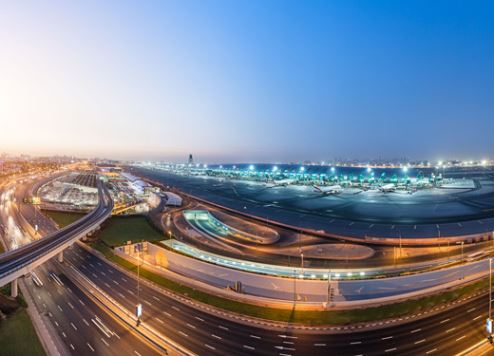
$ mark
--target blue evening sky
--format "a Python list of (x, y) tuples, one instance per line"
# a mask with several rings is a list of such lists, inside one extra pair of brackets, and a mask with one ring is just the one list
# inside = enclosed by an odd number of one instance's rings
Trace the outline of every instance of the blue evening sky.
[(185, 160), (189, 152), (204, 162), (326, 160), (336, 157), (356, 158), (401, 157), (432, 159), (462, 158), (479, 159), (494, 156), (494, 2), (490, 1), (246, 1), (96, 1), (15, 1), (0, 5), (0, 119), (0, 151), (89, 155), (104, 155), (119, 158), (140, 158)]

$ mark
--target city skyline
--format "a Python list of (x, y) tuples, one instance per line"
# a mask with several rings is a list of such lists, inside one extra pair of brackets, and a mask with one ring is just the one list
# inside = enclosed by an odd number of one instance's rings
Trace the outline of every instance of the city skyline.
[(0, 38), (3, 44), (0, 64), (0, 115), (3, 126), (0, 151), (39, 155), (66, 154), (84, 157), (104, 157), (120, 159), (158, 159), (178, 161), (193, 151), (203, 162), (260, 162), (321, 161), (336, 157), (353, 158), (404, 157), (412, 159), (483, 159), (491, 156), (490, 133), (494, 128), (493, 78), (494, 36), (490, 14), (493, 7), (490, 3), (413, 2), (404, 6), (390, 2), (332, 3), (314, 2), (309, 6), (294, 2), (249, 3), (153, 2), (135, 5), (130, 2), (65, 4), (28, 2), (29, 6), (19, 3), (4, 5), (0, 16)]

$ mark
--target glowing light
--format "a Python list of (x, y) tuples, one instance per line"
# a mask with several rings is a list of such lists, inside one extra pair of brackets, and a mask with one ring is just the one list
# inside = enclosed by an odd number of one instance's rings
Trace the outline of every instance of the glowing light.
[(486, 166), (487, 164), (487, 160), (482, 160), (481, 163), (482, 166)]
[(249, 165), (249, 170), (252, 171), (255, 169), (254, 165)]
[(335, 167), (331, 167), (331, 172), (335, 173), (333, 172), (335, 172)]
[(305, 167), (301, 166), (303, 167), (300, 167), (300, 171), (303, 172), (305, 171)]
[(403, 172), (406, 172), (404, 173), (408, 172), (408, 167), (406, 166), (402, 168)]
[(278, 167), (276, 166), (275, 165), (272, 169), (273, 173), (274, 172), (278, 171)]
[(369, 174), (372, 170), (371, 167), (367, 167), (367, 171)]

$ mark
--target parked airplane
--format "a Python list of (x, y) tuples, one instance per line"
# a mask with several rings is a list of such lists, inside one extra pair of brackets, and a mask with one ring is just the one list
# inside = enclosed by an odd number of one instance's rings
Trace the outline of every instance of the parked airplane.
[(396, 190), (396, 186), (392, 183), (391, 183), (378, 187), (379, 191), (384, 192), (382, 193), (389, 192), (394, 192)]
[(271, 183), (268, 183), (267, 186), (271, 188), (272, 187), (278, 187), (280, 186), (285, 187), (292, 184), (296, 183), (298, 181), (295, 179), (283, 179), (279, 180), (275, 180)]
[(316, 191), (321, 193), (324, 195), (338, 194), (342, 192), (344, 190), (343, 189), (340, 185), (322, 186), (314, 185), (314, 187), (316, 190)]

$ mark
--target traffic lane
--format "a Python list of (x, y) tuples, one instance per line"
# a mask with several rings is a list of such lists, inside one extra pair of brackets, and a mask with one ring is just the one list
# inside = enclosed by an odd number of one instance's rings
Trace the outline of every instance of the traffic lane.
[[(37, 274), (39, 278), (43, 278), (44, 287), (37, 289), (37, 294), (46, 288), (45, 304), (51, 305), (50, 310), (55, 317), (70, 319), (70, 321), (65, 323), (62, 331), (66, 334), (75, 333), (72, 339), (74, 346), (79, 343), (79, 347), (73, 349), (75, 354), (80, 354), (80, 352), (102, 354), (127, 355), (158, 355), (156, 351), (135, 336), (103, 311), (60, 271), (54, 262), (49, 262), (48, 266), (44, 264), (42, 273)], [(105, 334), (97, 325), (101, 325), (96, 317), (114, 333)], [(50, 276), (51, 271), (56, 274), (62, 282), (62, 286), (58, 285)], [(65, 339), (64, 334), (60, 335)]]
[(170, 307), (169, 303), (161, 303), (163, 298), (159, 293), (146, 290), (141, 286), (140, 299), (137, 298), (137, 280), (119, 279), (119, 275), (114, 275), (103, 269), (103, 264), (98, 261), (79, 260), (73, 255), (67, 255), (65, 261), (69, 261), (104, 291), (115, 299), (128, 310), (132, 311), (139, 300), (143, 305), (143, 321), (172, 338), (180, 340), (180, 343), (193, 350), (221, 353), (249, 354), (250, 348), (242, 350), (243, 346), (224, 336), (224, 330), (218, 329), (214, 333), (204, 319), (195, 316), (188, 312), (182, 313), (182, 305), (175, 304)]
[[(428, 318), (416, 321), (410, 324), (407, 324), (404, 330), (403, 335), (404, 340), (399, 340), (398, 336), (394, 335), (390, 338), (385, 335), (386, 331), (384, 330), (366, 332), (362, 334), (362, 338), (367, 341), (362, 343), (363, 351), (369, 351), (368, 347), (370, 346), (382, 352), (391, 349), (395, 347), (394, 343), (398, 342), (401, 344), (410, 344), (413, 349), (414, 342), (423, 339), (409, 340), (408, 332), (421, 328), (422, 333), (437, 333), (436, 324), (445, 319), (439, 320), (443, 316), (434, 316), (432, 319)], [(355, 341), (354, 339), (348, 340), (346, 334), (335, 337), (327, 336), (313, 338), (305, 343), (310, 342), (313, 346), (317, 343), (318, 350), (323, 344), (327, 345), (330, 344), (333, 348), (339, 344), (345, 348)], [(453, 319), (448, 320), (449, 323), (457, 323), (463, 320), (456, 320), (464, 315), (453, 310)], [(264, 338), (262, 342), (266, 343), (266, 335), (264, 330), (260, 331), (256, 330), (252, 332), (261, 333)], [(309, 338), (306, 335), (300, 334), (299, 345), (303, 339)], [(403, 326), (393, 327), (394, 332), (398, 331)], [(241, 328), (242, 334), (245, 335), (245, 328)], [(467, 342), (469, 338), (464, 338), (460, 340), (467, 339), (463, 342)], [(481, 323), (480, 323), (477, 329), (481, 329)], [(456, 332), (449, 335), (456, 336)], [(391, 347), (383, 349), (382, 346)], [(458, 335), (459, 339), (464, 335)], [(232, 330), (228, 330), (230, 335)], [(418, 338), (421, 334), (416, 334)], [(449, 327), (449, 324), (444, 325)], [(230, 324), (226, 322), (225, 324)]]

